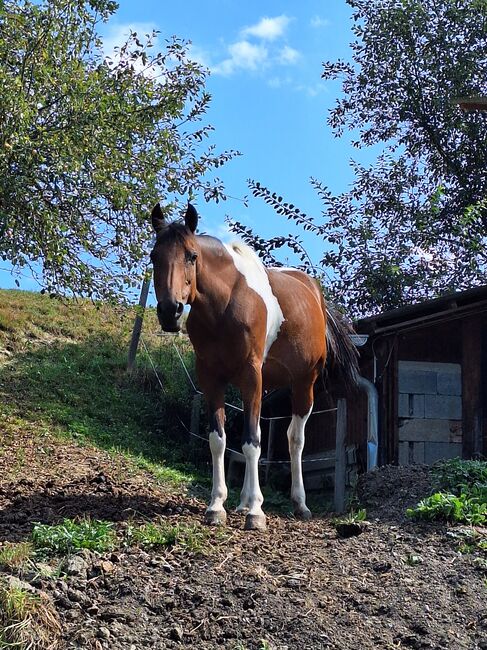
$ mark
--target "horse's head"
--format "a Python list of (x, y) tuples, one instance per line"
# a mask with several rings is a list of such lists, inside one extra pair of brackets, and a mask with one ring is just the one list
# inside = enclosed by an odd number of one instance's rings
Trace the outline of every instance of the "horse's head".
[(157, 313), (162, 329), (168, 332), (176, 332), (180, 330), (179, 321), (184, 309), (184, 305), (192, 302), (196, 289), (196, 268), (199, 249), (195, 234), (198, 218), (196, 210), (192, 205), (188, 204), (184, 222), (167, 223), (159, 203), (153, 209), (151, 214), (153, 227), (157, 235), (155, 245), (151, 253), (151, 259), (153, 266), (154, 284), (157, 301)]

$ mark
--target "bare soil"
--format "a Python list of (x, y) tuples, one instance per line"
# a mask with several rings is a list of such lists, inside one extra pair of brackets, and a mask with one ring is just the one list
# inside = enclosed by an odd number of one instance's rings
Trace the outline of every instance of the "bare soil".
[[(102, 555), (85, 551), (70, 565), (69, 574), (45, 579), (35, 571), (24, 571), (21, 578), (51, 596), (62, 622), (64, 647), (124, 650), (184, 648), (275, 649), (321, 648), (342, 650), (399, 648), (464, 650), (487, 649), (486, 569), (474, 555), (460, 554), (453, 529), (445, 524), (423, 524), (410, 521), (404, 511), (430, 492), (430, 475), (426, 467), (401, 468), (385, 467), (362, 478), (359, 488), (360, 504), (367, 508), (369, 524), (359, 537), (338, 538), (331, 516), (317, 516), (306, 524), (284, 516), (269, 515), (267, 533), (243, 532), (243, 517), (230, 513), (226, 539), (215, 533), (207, 555), (195, 555), (178, 549), (145, 551), (133, 546)], [(162, 488), (148, 474), (131, 469), (123, 460), (95, 450), (66, 443), (15, 438), (3, 441), (0, 459), (0, 543), (27, 539), (35, 522), (56, 523), (67, 517), (82, 515), (114, 521), (120, 533), (130, 522), (163, 517), (173, 521), (202, 522), (205, 505), (202, 499)]]

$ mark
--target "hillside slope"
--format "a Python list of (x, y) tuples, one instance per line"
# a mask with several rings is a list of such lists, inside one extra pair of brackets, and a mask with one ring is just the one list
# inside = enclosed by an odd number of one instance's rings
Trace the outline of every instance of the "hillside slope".
[(487, 558), (480, 548), (465, 542), (486, 533), (479, 529), (411, 521), (404, 513), (431, 489), (428, 468), (383, 468), (363, 478), (360, 491), (369, 522), (361, 536), (338, 538), (332, 517), (316, 512), (314, 521), (301, 523), (284, 514), (270, 514), (267, 533), (243, 532), (243, 516), (231, 513), (226, 529), (211, 529), (202, 525), (206, 495), (199, 478), (187, 463), (188, 449), (173, 413), (186, 417), (190, 393), (170, 349), (163, 348), (151, 313), (144, 335), (169, 391), (163, 396), (142, 353), (138, 371), (129, 378), (124, 371), (132, 314), (107, 307), (98, 309), (87, 303), (64, 305), (39, 295), (0, 291), (0, 648), (37, 649), (74, 648), (124, 650), (183, 648), (245, 650), (324, 648), (341, 650), (411, 648), (487, 650), (486, 584)]

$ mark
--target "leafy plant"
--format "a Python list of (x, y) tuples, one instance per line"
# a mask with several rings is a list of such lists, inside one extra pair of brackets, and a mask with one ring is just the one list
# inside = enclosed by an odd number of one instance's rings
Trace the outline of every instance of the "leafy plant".
[(78, 522), (65, 518), (61, 524), (55, 525), (35, 524), (32, 534), (32, 543), (38, 556), (63, 555), (73, 553), (82, 549), (87, 549), (104, 552), (113, 548), (116, 541), (116, 536), (111, 522), (96, 520), (85, 519)]
[(362, 522), (366, 520), (366, 509), (360, 509), (356, 510), (352, 509), (348, 514), (343, 517), (338, 518), (334, 519), (334, 524), (351, 524), (358, 523)]
[(460, 493), (464, 490), (476, 485), (487, 485), (487, 462), (478, 460), (464, 460), (457, 458), (443, 461), (435, 465), (433, 469), (433, 475), (435, 480), (435, 484), (438, 490), (450, 490), (456, 494)]
[(432, 521), (438, 519), (459, 523), (466, 523), (472, 525), (485, 525), (487, 521), (487, 464), (483, 461), (467, 461), (458, 459), (439, 462), (433, 470), (437, 488), (441, 489), (418, 503), (416, 507), (407, 509), (407, 515), (413, 518)]

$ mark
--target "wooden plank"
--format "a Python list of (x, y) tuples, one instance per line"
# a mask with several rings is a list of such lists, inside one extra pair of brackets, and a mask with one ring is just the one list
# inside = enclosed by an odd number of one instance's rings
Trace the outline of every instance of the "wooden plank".
[(345, 493), (346, 471), (346, 456), (345, 441), (347, 428), (346, 403), (345, 399), (339, 399), (337, 405), (336, 449), (335, 477), (334, 498), (334, 508), (337, 513), (343, 512), (345, 508)]
[(267, 459), (268, 463), (265, 468), (265, 482), (267, 485), (269, 481), (269, 477), (271, 470), (271, 466), (270, 461), (274, 460), (275, 455), (276, 420), (270, 420), (269, 425), (268, 434), (267, 455)]
[(143, 318), (148, 296), (151, 280), (151, 273), (147, 270), (141, 289), (137, 311), (133, 327), (132, 335), (129, 349), (127, 369), (129, 371), (133, 370), (135, 363), (136, 355), (142, 329)]
[(462, 392), (463, 438), (463, 457), (468, 459), (480, 456), (482, 452), (482, 411), (481, 388), (482, 374), (481, 370), (482, 324), (480, 314), (463, 320), (462, 325)]

